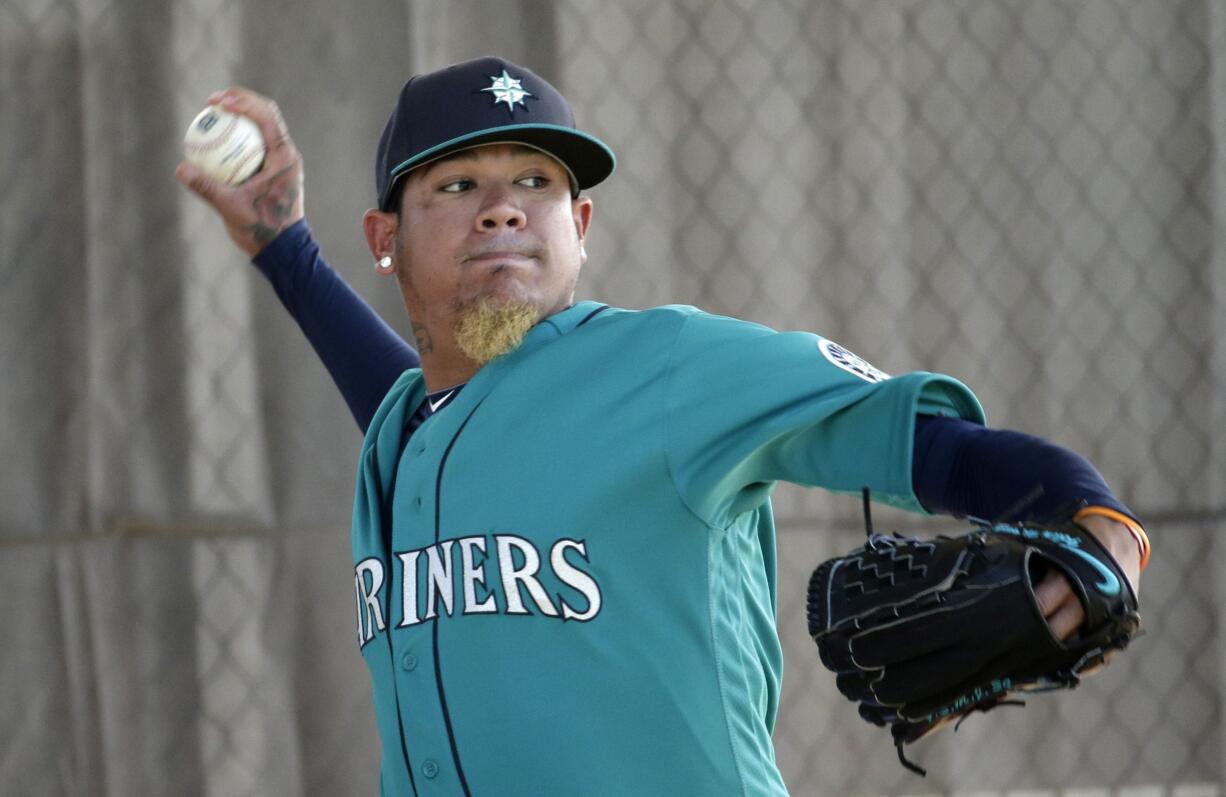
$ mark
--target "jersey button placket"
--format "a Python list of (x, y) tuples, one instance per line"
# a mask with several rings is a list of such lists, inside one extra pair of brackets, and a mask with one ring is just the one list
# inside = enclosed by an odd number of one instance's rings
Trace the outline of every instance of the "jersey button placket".
[[(400, 464), (404, 469), (396, 487), (393, 515), (392, 548), (395, 565), (392, 580), (394, 586), (391, 636), (393, 671), (402, 734), (409, 760), (417, 779), (418, 792), (424, 797), (429, 794), (449, 795), (463, 792), (455, 768), (440, 766), (449, 759), (449, 739), (437, 685), (433, 655), (433, 621), (425, 618), (427, 608), (424, 603), (415, 603), (414, 615), (406, 619), (403, 612), (404, 562), (398, 555), (414, 551), (422, 552), (412, 560), (417, 569), (417, 584), (419, 600), (424, 594), (425, 549), (434, 542), (433, 513), (433, 495), (439, 464), (435, 447), (425, 444), (429, 428), (422, 427), (410, 441)], [(422, 788), (428, 781), (430, 789)]]

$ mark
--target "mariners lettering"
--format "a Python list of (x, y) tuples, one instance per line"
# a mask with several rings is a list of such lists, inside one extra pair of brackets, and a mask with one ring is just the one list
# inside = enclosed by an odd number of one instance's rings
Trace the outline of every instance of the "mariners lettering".
[(401, 563), (402, 573), (402, 594), (404, 598), (402, 605), (402, 619), (398, 627), (403, 627), (416, 624), (421, 622), (418, 612), (417, 601), (417, 561), (422, 551), (416, 550), (397, 555)]
[(393, 563), (400, 573), (385, 574), (385, 563), (377, 558), (365, 558), (355, 566), (355, 584), (359, 646), (363, 646), (386, 628), (385, 608), (389, 601), (384, 586), (399, 578), (399, 612), (390, 609), (398, 629), (445, 617), (499, 613), (514, 616), (533, 615), (585, 623), (599, 614), (603, 601), (600, 585), (587, 568), (590, 563), (585, 540), (559, 539), (543, 552), (531, 540), (515, 535), (493, 535), (492, 540), (482, 535), (446, 540), (425, 548), (394, 553)]
[(436, 605), (440, 600), (444, 605), (446, 615), (452, 615), (453, 599), (453, 586), (451, 562), (451, 551), (456, 541), (450, 540), (446, 542), (426, 549), (427, 561), (427, 613), (424, 619), (432, 619), (437, 616)]
[(529, 541), (515, 536), (501, 535), (495, 537), (497, 543), (503, 588), (506, 597), (508, 614), (530, 614), (522, 602), (521, 586), (526, 587), (540, 612), (550, 616), (558, 616), (558, 611), (551, 603), (548, 595), (536, 577), (540, 564), (539, 554)]
[(498, 611), (493, 595), (488, 593), (486, 598), (479, 602), (476, 595), (476, 588), (479, 583), (486, 591), (484, 565), (476, 562), (473, 551), (478, 549), (484, 559), (485, 552), (485, 539), (481, 537), (460, 538), (459, 543), (461, 549), (465, 614), (484, 613), (493, 613)]
[(379, 593), (384, 581), (384, 569), (382, 561), (376, 558), (367, 558), (355, 565), (355, 586), (357, 594), (357, 616), (359, 648), (371, 640), (376, 631), (382, 632), (385, 628)]
[(601, 596), (598, 584), (589, 574), (571, 565), (565, 556), (565, 550), (575, 550), (586, 562), (587, 558), (584, 542), (563, 539), (557, 542), (553, 547), (551, 553), (551, 565), (558, 578), (582, 594), (587, 600), (588, 608), (580, 613), (564, 600), (560, 600), (563, 619), (585, 621), (589, 620), (599, 612), (601, 605)]

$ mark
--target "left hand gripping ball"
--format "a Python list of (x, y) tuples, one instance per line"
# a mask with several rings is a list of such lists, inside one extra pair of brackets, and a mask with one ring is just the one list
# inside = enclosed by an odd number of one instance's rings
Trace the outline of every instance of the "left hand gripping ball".
[(211, 104), (193, 120), (185, 135), (184, 152), (186, 159), (217, 180), (232, 185), (241, 183), (258, 171), (262, 164), (267, 149), (257, 124), (247, 117), (231, 113)]

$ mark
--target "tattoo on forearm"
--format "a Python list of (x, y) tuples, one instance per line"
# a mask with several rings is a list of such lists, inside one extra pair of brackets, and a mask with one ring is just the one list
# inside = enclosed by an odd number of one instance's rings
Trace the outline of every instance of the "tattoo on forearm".
[(426, 354), (433, 352), (433, 342), (429, 330), (422, 324), (415, 321), (411, 321), (411, 328), (416, 341), (419, 354)]
[(291, 164), (273, 177), (265, 191), (254, 198), (252, 205), (257, 214), (257, 221), (247, 226), (247, 230), (257, 243), (264, 244), (273, 240), (287, 225), (286, 223), (292, 216), (301, 192), (299, 180), (295, 178), (296, 164)]

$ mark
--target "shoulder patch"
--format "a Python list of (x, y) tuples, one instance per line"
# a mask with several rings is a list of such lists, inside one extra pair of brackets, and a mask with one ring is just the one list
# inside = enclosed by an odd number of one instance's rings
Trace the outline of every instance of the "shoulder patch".
[(859, 356), (830, 340), (819, 337), (818, 348), (826, 359), (834, 365), (869, 382), (876, 383), (889, 379), (890, 375), (877, 368)]

